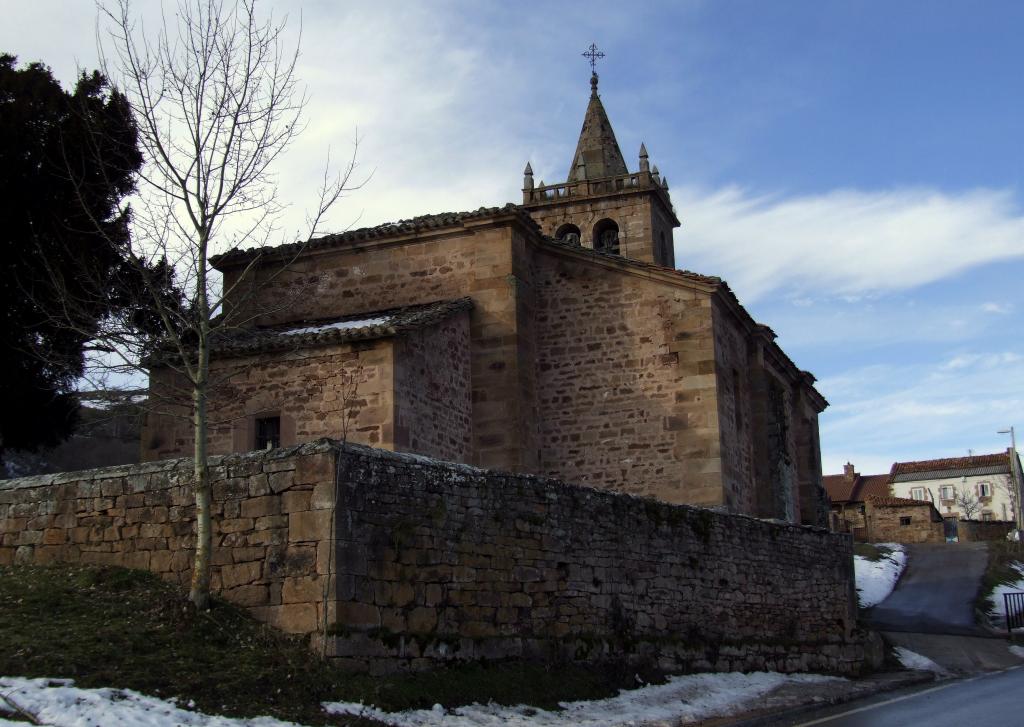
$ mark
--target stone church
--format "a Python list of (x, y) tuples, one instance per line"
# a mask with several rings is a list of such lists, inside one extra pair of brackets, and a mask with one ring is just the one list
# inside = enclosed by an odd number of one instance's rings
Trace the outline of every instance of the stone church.
[[(522, 203), (458, 213), (434, 214), (269, 249), (230, 252), (212, 260), (230, 291), (228, 314), (240, 325), (218, 339), (212, 360), (210, 452), (224, 453), (283, 446), (328, 437), (484, 467), (554, 476), (569, 482), (794, 522), (825, 525), (828, 505), (822, 488), (817, 416), (828, 404), (814, 387), (814, 376), (796, 366), (775, 341), (773, 331), (750, 317), (723, 279), (676, 269), (672, 230), (680, 226), (667, 185), (641, 145), (636, 171), (629, 171), (603, 105), (595, 73), (576, 151), (562, 184), (535, 183), (529, 163), (525, 171)], [(142, 429), (144, 460), (190, 455), (189, 398), (177, 392), (175, 375), (168, 367), (152, 364), (150, 401), (159, 402)]]

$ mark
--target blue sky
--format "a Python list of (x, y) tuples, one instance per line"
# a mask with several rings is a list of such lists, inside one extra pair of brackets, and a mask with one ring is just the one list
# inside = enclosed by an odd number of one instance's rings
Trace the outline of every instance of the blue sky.
[[(788, 354), (819, 377), (819, 387), (832, 404), (821, 419), (823, 461), (827, 473), (851, 459), (862, 472), (885, 472), (893, 461), (996, 451), (1009, 443), (995, 431), (1017, 423), (1024, 439), (1024, 295), (1024, 93), (1024, 3), (988, 1), (708, 2), (623, 3), (340, 2), (267, 2), (304, 33), (300, 74), (309, 87), (308, 128), (280, 169), (281, 188), (294, 203), (284, 229), (299, 229), (327, 148), (346, 154), (358, 129), (360, 162), (374, 177), (335, 211), (330, 224), (336, 229), (452, 209), (467, 209), (517, 200), (525, 161), (548, 183), (564, 180), (586, 106), (589, 68), (580, 53), (594, 41), (608, 54), (600, 64), (601, 94), (631, 169), (642, 140), (669, 181), (682, 225), (675, 238), (679, 266), (724, 277), (756, 317), (774, 328)], [(68, 82), (77, 66), (97, 65), (92, 2), (4, 2), (0, 49), (49, 63)], [(138, 3), (149, 18), (159, 7), (156, 1)]]

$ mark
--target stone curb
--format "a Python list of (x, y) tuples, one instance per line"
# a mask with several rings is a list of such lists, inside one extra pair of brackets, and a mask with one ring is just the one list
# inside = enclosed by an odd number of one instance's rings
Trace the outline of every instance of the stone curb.
[(794, 717), (828, 707), (844, 704), (874, 695), (937, 681), (936, 674), (929, 672), (906, 671), (908, 672), (887, 672), (855, 681), (852, 688), (848, 691), (830, 696), (821, 701), (812, 702), (767, 712), (760, 710), (729, 718), (697, 723), (709, 727), (713, 725), (724, 727), (763, 727), (787, 718)]

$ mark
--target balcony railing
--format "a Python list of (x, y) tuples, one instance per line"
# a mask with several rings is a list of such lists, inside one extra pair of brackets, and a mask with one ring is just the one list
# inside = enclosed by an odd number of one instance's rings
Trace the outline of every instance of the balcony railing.
[(655, 181), (651, 173), (646, 171), (594, 180), (583, 180), (552, 185), (546, 185), (524, 190), (523, 204), (551, 202), (569, 199), (634, 190), (655, 189), (665, 192), (661, 184)]

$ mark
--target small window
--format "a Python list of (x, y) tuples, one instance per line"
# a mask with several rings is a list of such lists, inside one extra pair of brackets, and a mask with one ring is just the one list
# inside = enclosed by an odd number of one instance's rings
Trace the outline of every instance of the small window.
[(910, 526), (912, 518), (909, 516), (901, 516), (899, 520), (900, 520), (900, 526)]
[(944, 485), (940, 487), (940, 498), (944, 501), (951, 501), (955, 499), (955, 491), (953, 485)]
[(269, 417), (260, 417), (255, 420), (255, 450), (264, 450), (277, 448), (281, 446), (280, 437), (280, 416), (271, 416)]
[(990, 483), (986, 482), (980, 482), (977, 486), (978, 496), (982, 498), (986, 498), (991, 497), (992, 492)]
[(984, 521), (993, 521), (994, 519), (993, 513), (989, 512), (983, 512), (981, 515), (981, 520)]
[(915, 500), (927, 500), (925, 488), (921, 487), (915, 487), (911, 489), (911, 498)]

